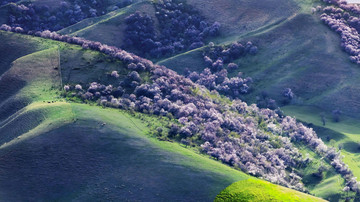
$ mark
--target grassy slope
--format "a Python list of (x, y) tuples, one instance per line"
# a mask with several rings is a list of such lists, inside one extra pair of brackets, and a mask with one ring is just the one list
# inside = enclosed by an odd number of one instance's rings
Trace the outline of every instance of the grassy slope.
[(215, 202), (232, 201), (245, 201), (243, 202), (251, 201), (255, 202), (256, 201), (277, 201), (306, 202), (325, 201), (318, 198), (304, 194), (303, 193), (294, 191), (294, 190), (282, 187), (278, 187), (270, 183), (258, 180), (252, 179), (245, 180), (234, 183), (228, 187), (224, 190), (216, 197)]
[[(86, 200), (108, 199), (119, 200), (143, 200), (151, 198), (155, 200), (212, 200), (218, 192), (233, 182), (250, 177), (243, 173), (173, 143), (161, 142), (146, 136), (147, 126), (139, 120), (118, 110), (84, 105), (66, 103), (57, 97), (60, 81), (60, 76), (55, 68), (58, 61), (58, 48), (50, 48), (17, 59), (3, 76), (1, 80), (6, 77), (10, 83), (16, 79), (21, 80), (24, 85), (16, 86), (15, 92), (6, 97), (27, 97), (28, 105), (8, 117), (0, 123), (0, 156), (1, 162), (0, 198), (11, 201), (32, 199), (57, 200), (67, 201), (71, 199)], [(91, 75), (101, 74), (114, 68), (111, 63), (105, 64), (98, 62), (98, 71), (89, 71), (85, 75), (86, 68), (92, 68), (92, 60), (97, 61), (98, 53), (80, 50), (76, 47), (58, 43), (64, 62), (62, 66), (63, 71), (83, 61), (84, 66), (72, 74), (70, 79), (65, 74), (64, 78), (74, 82), (81, 74), (91, 80)], [(0, 105), (10, 98), (1, 97)], [(79, 58), (75, 60), (69, 56), (68, 60), (64, 60), (67, 55)], [(0, 83), (0, 86), (5, 88), (9, 83)], [(1, 39), (7, 39), (4, 33)], [(41, 40), (44, 44), (49, 41)], [(67, 64), (73, 61), (73, 65)]]
[[(330, 111), (334, 108), (340, 107), (342, 111), (349, 113), (356, 112), (360, 109), (357, 105), (358, 95), (356, 90), (359, 86), (358, 77), (360, 72), (357, 67), (349, 62), (347, 55), (340, 50), (340, 41), (338, 36), (321, 23), (318, 17), (310, 14), (310, 9), (313, 4), (312, 0), (303, 1), (269, 2), (264, 2), (260, 5), (253, 1), (241, 1), (241, 6), (237, 6), (238, 1), (228, 1), (219, 3), (218, 1), (187, 1), (196, 7), (211, 21), (221, 21), (224, 26), (224, 31), (221, 37), (211, 40), (220, 44), (228, 44), (235, 40), (247, 41), (251, 39), (259, 48), (259, 54), (255, 56), (248, 56), (237, 61), (240, 66), (240, 71), (244, 72), (246, 76), (250, 76), (255, 79), (254, 92), (245, 98), (250, 102), (254, 102), (256, 95), (265, 90), (274, 98), (281, 102), (281, 95), (282, 88), (291, 87), (297, 96), (296, 103), (322, 107), (326, 111)], [(204, 66), (200, 49), (187, 52), (158, 62), (181, 73), (187, 67), (196, 71), (201, 71)], [(312, 193), (328, 198), (332, 198), (340, 193), (341, 178), (337, 175), (333, 175), (311, 188)], [(102, 35), (107, 33), (103, 26), (105, 24), (110, 26), (117, 25), (123, 19), (119, 18), (116, 24), (106, 19), (83, 30), (91, 30), (94, 35), (99, 34), (98, 40), (108, 41), (115, 45), (119, 40), (111, 41)], [(356, 168), (355, 160), (351, 155), (346, 162), (353, 164), (352, 168)], [(77, 34), (90, 33), (79, 30)], [(340, 92), (345, 93), (347, 96), (339, 96)], [(253, 12), (255, 7), (260, 12)], [(126, 17), (130, 12), (124, 14)], [(274, 6), (280, 9), (273, 9)], [(83, 38), (89, 35), (84, 34)], [(217, 15), (213, 13), (222, 13)], [(247, 19), (252, 16), (251, 20)]]
[[(220, 37), (211, 40), (221, 44), (227, 44), (237, 40), (245, 41), (252, 40), (259, 48), (259, 54), (242, 58), (237, 62), (240, 66), (239, 71), (244, 72), (245, 76), (251, 76), (255, 80), (253, 93), (245, 98), (248, 102), (254, 102), (256, 97), (262, 91), (267, 91), (269, 95), (280, 103), (282, 102), (281, 91), (288, 87), (292, 88), (297, 96), (297, 103), (320, 107), (327, 112), (339, 107), (344, 113), (359, 117), (360, 107), (358, 91), (360, 87), (359, 77), (360, 71), (357, 66), (349, 62), (347, 54), (341, 51), (339, 36), (323, 25), (318, 16), (310, 14), (310, 9), (316, 1), (312, 0), (300, 1), (296, 0), (288, 1), (279, 1), (259, 2), (246, 0), (216, 1), (195, 1), (189, 0), (188, 3), (195, 7), (210, 21), (220, 21), (223, 25), (223, 31)], [(147, 0), (114, 12), (96, 19), (88, 19), (61, 31), (61, 33), (70, 33), (90, 39), (100, 41), (111, 45), (122, 46), (122, 34), (124, 27), (124, 18), (136, 10), (142, 11), (151, 15), (155, 14), (153, 8)], [(196, 71), (201, 71), (205, 66), (202, 59), (201, 48), (159, 61), (159, 64), (163, 64), (181, 73), (186, 67)]]
[[(360, 139), (360, 127), (358, 123), (358, 120), (350, 117), (342, 116), (341, 121), (337, 123), (332, 121), (332, 117), (330, 113), (325, 113), (321, 109), (312, 107), (288, 106), (283, 108), (286, 113), (297, 118), (297, 119), (308, 123), (312, 123), (315, 130), (320, 137), (329, 145), (337, 147), (342, 146), (341, 154), (344, 155), (344, 162), (348, 164), (351, 169), (356, 177), (360, 178), (360, 167), (359, 163), (360, 157), (360, 149), (359, 145)], [(326, 118), (326, 125), (323, 127), (320, 115), (322, 113), (324, 113)]]
[[(11, 142), (2, 146), (0, 150), (1, 166), (0, 195), (3, 200), (23, 200), (31, 198), (35, 199), (68, 201), (69, 200), (98, 200), (102, 199), (122, 201), (127, 200), (159, 200), (163, 201), (176, 200), (183, 200), (190, 201), (194, 200), (211, 201), (219, 191), (235, 181), (248, 178), (245, 174), (184, 148), (177, 144), (158, 141), (144, 136), (147, 129), (145, 124), (121, 111), (85, 105), (63, 103), (51, 104), (42, 104), (34, 104), (43, 109), (54, 108), (53, 114), (46, 119), (53, 125), (42, 124)], [(60, 115), (64, 118), (67, 122), (55, 120)], [(71, 113), (63, 114), (64, 109)]]
[[(307, 156), (312, 159), (312, 163), (303, 171), (303, 181), (307, 186), (311, 193), (316, 196), (320, 196), (325, 199), (334, 202), (339, 201), (342, 195), (342, 190), (344, 186), (344, 179), (334, 170), (330, 164), (326, 163), (320, 159), (321, 157), (317, 154), (306, 147), (297, 145), (301, 153), (305, 156)], [(321, 179), (313, 175), (321, 165), (326, 167), (328, 169), (323, 174)]]
[[(143, 200), (148, 199), (168, 201), (175, 200), (197, 201), (201, 200), (210, 201), (223, 189), (233, 182), (249, 178), (245, 174), (179, 145), (175, 143), (162, 142), (145, 135), (148, 130), (146, 124), (122, 111), (86, 105), (67, 103), (58, 97), (60, 80), (60, 76), (57, 68), (59, 60), (58, 56), (59, 50), (61, 55), (61, 67), (63, 74), (62, 79), (68, 82), (81, 81), (85, 83), (95, 75), (103, 74), (112, 70), (116, 66), (121, 69), (121, 64), (106, 63), (107, 59), (97, 53), (82, 50), (77, 47), (57, 42), (13, 34), (6, 34), (2, 32), (1, 38), (5, 41), (16, 38), (15, 42), (24, 43), (38, 43), (43, 50), (17, 59), (8, 70), (0, 79), (0, 87), (5, 88), (10, 83), (4, 83), (2, 78), (9, 78), (8, 82), (20, 80), (23, 85), (20, 85), (0, 98), (0, 111), (8, 100), (23, 97), (27, 99), (27, 105), (12, 114), (8, 114), (6, 118), (0, 122), (0, 158), (2, 162), (0, 168), (0, 197), (5, 200), (12, 200), (38, 199), (67, 201), (71, 199), (82, 200), (95, 200), (99, 199), (120, 200)], [(99, 65), (96, 72), (93, 65)], [(73, 72), (64, 75), (68, 70)], [(27, 41), (20, 41), (24, 37)]]
[[(231, 34), (236, 32), (238, 28), (235, 26), (234, 31), (216, 40), (219, 43), (229, 43), (234, 40), (249, 41), (253, 41), (259, 48), (259, 53), (255, 56), (247, 56), (236, 61), (240, 66), (239, 71), (244, 72), (245, 76), (251, 76), (254, 80), (254, 92), (245, 99), (254, 103), (256, 95), (265, 90), (274, 98), (281, 103), (281, 91), (288, 87), (292, 88), (297, 96), (297, 103), (320, 107), (324, 110), (329, 111), (336, 108), (340, 108), (345, 113), (359, 117), (359, 94), (357, 93), (360, 88), (359, 76), (360, 71), (357, 65), (350, 63), (348, 55), (341, 50), (340, 45), (340, 40), (337, 34), (333, 32), (320, 21), (318, 16), (310, 14), (310, 8), (313, 2), (309, 0), (298, 4), (299, 8), (291, 15), (283, 15), (288, 17), (279, 23), (271, 24), (267, 24), (256, 30), (247, 33)], [(195, 50), (158, 62), (181, 73), (185, 67), (189, 68), (196, 71), (201, 71), (205, 66), (202, 61), (201, 50)], [(229, 9), (223, 9), (223, 13), (235, 12)], [(217, 19), (218, 15), (213, 15), (213, 20)], [(278, 5), (276, 1), (271, 3)]]
[[(300, 9), (294, 15), (278, 24), (270, 25), (245, 34), (235, 35), (219, 39), (218, 42), (227, 44), (233, 39), (239, 39), (243, 41), (252, 40), (259, 46), (259, 53), (255, 56), (248, 56), (238, 61), (241, 71), (255, 79), (254, 87), (255, 91), (246, 98), (250, 102), (254, 102), (256, 95), (265, 90), (274, 98), (281, 102), (281, 91), (287, 87), (291, 87), (297, 96), (295, 102), (297, 106), (284, 107), (286, 113), (296, 117), (303, 121), (314, 123), (316, 131), (322, 139), (332, 146), (343, 145), (342, 153), (345, 157), (344, 161), (348, 164), (356, 176), (360, 178), (359, 151), (358, 143), (360, 142), (358, 121), (359, 103), (359, 70), (358, 66), (350, 63), (347, 54), (340, 49), (340, 40), (337, 34), (333, 32), (320, 21), (318, 16), (309, 14), (313, 2), (309, 0), (299, 3)], [(199, 49), (170, 58), (159, 62), (181, 73), (185, 66), (200, 72), (204, 66), (201, 56), (201, 50)], [(313, 188), (312, 193), (328, 198), (328, 194), (340, 192), (331, 189), (339, 186), (338, 175), (325, 180)], [(327, 119), (331, 120), (331, 111), (337, 107), (344, 112), (357, 118), (347, 118), (339, 123), (328, 122), (325, 128), (317, 127), (322, 125), (320, 116), (321, 112), (327, 112)], [(337, 142), (327, 142), (328, 136)]]
[(287, 19), (287, 18), (291, 16), (300, 8), (293, 1), (281, 0), (276, 1), (276, 3), (272, 1), (263, 1), (241, 0), (228, 0), (224, 1), (214, 0), (187, 0), (187, 3), (195, 7), (207, 19), (211, 22), (220, 22), (222, 27), (221, 36), (213, 40), (214, 42), (218, 42), (226, 40), (233, 41), (232, 37), (248, 33), (261, 28), (272, 24), (276, 24)]
[(82, 37), (90, 40), (99, 41), (106, 44), (121, 47), (123, 43), (124, 38), (123, 34), (126, 26), (125, 23), (125, 18), (136, 11), (144, 12), (150, 15), (154, 19), (156, 19), (154, 7), (152, 5), (149, 1), (139, 1), (139, 2), (118, 10), (109, 13), (101, 17), (93, 18), (86, 19), (76, 24), (59, 31), (59, 33)]
[[(325, 142), (328, 136), (337, 142), (326, 142), (332, 146), (344, 145), (341, 153), (345, 156), (344, 160), (354, 172), (355, 176), (360, 177), (359, 154), (360, 150), (358, 146), (360, 129), (357, 118), (347, 118), (339, 123), (327, 123), (326, 128), (321, 128), (320, 112), (327, 112), (327, 119), (331, 121), (331, 110), (338, 107), (344, 112), (358, 117), (359, 105), (358, 101), (359, 75), (360, 71), (356, 65), (350, 63), (347, 54), (341, 51), (339, 37), (320, 22), (318, 16), (311, 15), (309, 11), (314, 1), (308, 0), (299, 3), (300, 9), (288, 18), (278, 23), (265, 25), (257, 30), (243, 34), (231, 35), (214, 40), (221, 44), (227, 44), (234, 40), (249, 41), (254, 41), (259, 48), (259, 53), (255, 56), (248, 56), (237, 61), (240, 66), (240, 70), (248, 76), (255, 78), (254, 92), (246, 98), (250, 102), (254, 102), (255, 98), (261, 91), (266, 90), (272, 98), (276, 98), (281, 101), (281, 91), (287, 87), (292, 88), (297, 96), (296, 101), (298, 105), (283, 108), (287, 114), (294, 116), (303, 121), (314, 123), (316, 131)], [(201, 71), (204, 66), (200, 48), (159, 62), (181, 73), (185, 67), (198, 71)], [(342, 178), (336, 175), (323, 180), (317, 185), (311, 188), (311, 192), (328, 199), (337, 200), (332, 194), (339, 193)], [(217, 19), (217, 15), (207, 17)], [(204, 11), (209, 8), (203, 7)]]

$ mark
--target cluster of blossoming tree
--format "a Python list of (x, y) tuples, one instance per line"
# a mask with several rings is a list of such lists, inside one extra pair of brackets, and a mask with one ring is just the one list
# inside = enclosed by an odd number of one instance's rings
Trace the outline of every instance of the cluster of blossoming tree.
[(183, 0), (166, 0), (154, 4), (160, 33), (155, 32), (155, 23), (149, 14), (142, 14), (138, 12), (132, 14), (126, 18), (126, 22), (127, 26), (125, 31), (124, 44), (124, 48), (127, 49), (136, 51), (140, 56), (148, 56), (156, 58), (164, 56), (168, 56), (185, 50), (189, 50), (204, 46), (204, 40), (209, 37), (219, 35), (220, 24), (216, 22), (212, 24), (208, 23), (195, 9), (189, 6)]

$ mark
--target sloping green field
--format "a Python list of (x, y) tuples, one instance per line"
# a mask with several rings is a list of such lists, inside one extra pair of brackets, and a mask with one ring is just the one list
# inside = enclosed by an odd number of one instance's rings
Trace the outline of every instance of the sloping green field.
[[(58, 31), (61, 34), (69, 34), (69, 35), (82, 37), (91, 40), (98, 41), (105, 44), (120, 47), (122, 46), (124, 38), (124, 31), (126, 26), (125, 22), (125, 18), (136, 11), (148, 13), (154, 19), (156, 19), (155, 14), (155, 10), (150, 1), (144, 1), (140, 1), (121, 9), (116, 10), (105, 15), (96, 18), (92, 18), (86, 19), (78, 23)], [(157, 23), (157, 21), (154, 22)]]
[[(214, 39), (214, 41), (220, 44), (229, 44), (236, 40), (244, 42), (251, 41), (259, 47), (259, 51), (257, 55), (253, 56), (249, 55), (234, 62), (240, 66), (238, 71), (243, 72), (245, 76), (251, 76), (254, 80), (253, 91), (244, 99), (250, 103), (256, 102), (256, 96), (260, 95), (263, 91), (267, 92), (271, 98), (277, 100), (278, 104), (282, 105), (283, 98), (281, 92), (286, 88), (291, 88), (297, 97), (293, 102), (299, 105), (306, 105), (315, 106), (327, 112), (331, 111), (338, 108), (346, 114), (351, 114), (351, 116), (359, 117), (359, 96), (360, 82), (359, 78), (360, 70), (357, 65), (350, 62), (346, 53), (341, 50), (340, 45), (340, 37), (321, 22), (318, 15), (309, 13), (311, 6), (317, 4), (310, 0), (303, 2), (293, 1), (298, 4), (298, 9), (290, 13), (288, 17), (276, 23), (268, 23), (257, 29), (251, 31), (238, 34), (229, 31), (227, 35)], [(206, 66), (202, 58), (202, 48), (194, 50), (171, 57), (158, 62), (158, 63), (173, 69), (182, 74), (185, 68), (199, 72), (203, 70)], [(236, 12), (233, 10), (229, 9), (222, 12)], [(232, 72), (231, 75), (235, 75), (239, 72)]]
[[(142, 122), (121, 111), (76, 104), (59, 103), (55, 104), (34, 104), (29, 106), (48, 113), (47, 120), (28, 132), (1, 146), (0, 151), (1, 166), (0, 185), (0, 198), (9, 201), (19, 201), (31, 199), (41, 199), (45, 201), (55, 200), (60, 201), (79, 200), (83, 201), (104, 200), (114, 200), (119, 201), (132, 200), (142, 200), (171, 201), (175, 200), (196, 201), (211, 201), (218, 192), (233, 182), (249, 177), (240, 172), (188, 150), (176, 144), (163, 142), (147, 138), (146, 134), (147, 128)], [(64, 120), (56, 120), (60, 115)]]
[[(6, 201), (18, 201), (29, 200), (60, 201), (79, 200), (83, 201), (106, 200), (122, 201), (131, 200), (176, 201), (212, 201), (219, 192), (234, 182), (250, 178), (245, 174), (199, 153), (175, 143), (160, 141), (148, 135), (149, 129), (145, 122), (123, 111), (67, 102), (60, 97), (61, 83), (86, 83), (93, 79), (105, 80), (107, 72), (124, 69), (121, 64), (110, 60), (104, 55), (67, 44), (25, 36), (0, 32), (2, 40), (6, 41), (10, 38), (17, 42), (24, 44), (24, 48), (35, 42), (39, 44), (37, 52), (21, 56), (10, 64), (0, 78), (0, 88), (4, 89), (0, 98), (0, 111), (4, 112), (10, 108), (16, 110), (3, 115), (0, 124), (0, 198)], [(97, 76), (104, 73), (104, 77)], [(158, 122), (152, 117), (153, 121)]]
[[(360, 155), (360, 126), (358, 120), (344, 115), (340, 117), (340, 122), (334, 122), (331, 113), (324, 113), (321, 109), (312, 107), (302, 106), (288, 106), (283, 108), (286, 113), (292, 116), (295, 116), (298, 120), (303, 121), (307, 123), (311, 123), (317, 133), (327, 144), (341, 149), (341, 154), (344, 155), (344, 162), (349, 165), (350, 168), (353, 172), (356, 177), (360, 178), (360, 167), (359, 163)], [(321, 114), (325, 115), (326, 122), (324, 126), (321, 120)]]
[(235, 201), (247, 202), (268, 201), (277, 201), (300, 202), (307, 202), (326, 201), (321, 199), (286, 188), (282, 187), (278, 187), (268, 182), (252, 179), (247, 179), (234, 183), (221, 192), (215, 199), (216, 202)]
[[(233, 182), (250, 177), (243, 173), (194, 152), (174, 143), (160, 142), (147, 136), (148, 130), (146, 124), (126, 112), (113, 109), (104, 109), (100, 107), (79, 104), (67, 103), (59, 97), (61, 78), (59, 72), (59, 52), (64, 60), (61, 66), (63, 73), (68, 72), (68, 68), (76, 72), (71, 72), (63, 76), (69, 82), (88, 82), (92, 74), (96, 75), (111, 70), (115, 65), (120, 68), (119, 64), (109, 62), (99, 63), (94, 67), (89, 59), (97, 61), (97, 53), (82, 50), (78, 47), (57, 43), (55, 47), (24, 56), (14, 61), (0, 79), (0, 88), (12, 87), (7, 91), (3, 90), (0, 99), (0, 110), (5, 111), (8, 104), (17, 104), (13, 100), (27, 100), (21, 105), (15, 106), (16, 111), (6, 114), (0, 122), (0, 157), (1, 161), (0, 172), (0, 199), (7, 201), (17, 201), (41, 199), (45, 201), (57, 201), (80, 200), (90, 201), (103, 199), (114, 200), (142, 200), (149, 199), (159, 201), (179, 200), (194, 201), (211, 201), (220, 191)], [(14, 36), (21, 40), (21, 35), (3, 34), (1, 39)], [(99, 70), (87, 74), (83, 72), (88, 68), (96, 68)], [(80, 69), (73, 70), (74, 65), (80, 65)], [(22, 85), (12, 86), (18, 82)], [(94, 54), (89, 58), (87, 54)], [(41, 42), (48, 43), (47, 39)]]

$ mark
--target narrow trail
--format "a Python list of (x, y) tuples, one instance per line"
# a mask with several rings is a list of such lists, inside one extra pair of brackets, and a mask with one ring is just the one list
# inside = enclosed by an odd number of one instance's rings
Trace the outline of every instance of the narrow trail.
[[(235, 41), (248, 37), (252, 36), (256, 36), (270, 31), (275, 29), (290, 21), (300, 14), (298, 13), (294, 13), (294, 14), (288, 17), (289, 18), (282, 19), (270, 24), (266, 25), (263, 26), (253, 31), (240, 35), (236, 37), (236, 40), (231, 40), (224, 41), (219, 45), (228, 45), (234, 42)], [(178, 57), (194, 52), (201, 50), (207, 47), (209, 45), (206, 45), (201, 47), (182, 53), (178, 54), (173, 56), (156, 62), (155, 64), (160, 64), (165, 62), (170, 61)], [(232, 35), (231, 37), (227, 37), (229, 38), (233, 38), (234, 39)]]

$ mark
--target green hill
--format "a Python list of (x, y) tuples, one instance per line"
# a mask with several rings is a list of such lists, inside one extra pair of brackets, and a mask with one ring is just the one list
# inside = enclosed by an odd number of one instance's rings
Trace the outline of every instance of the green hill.
[[(121, 63), (101, 54), (63, 43), (31, 37), (0, 32), (0, 54), (0, 69), (0, 159), (6, 160), (0, 170), (4, 175), (0, 176), (0, 197), (10, 201), (23, 200), (30, 197), (66, 201), (71, 199), (82, 200), (145, 200), (150, 195), (155, 200), (212, 200), (220, 191), (233, 182), (249, 178), (248, 176), (174, 143), (162, 142), (148, 136), (149, 125), (161, 124), (161, 120), (151, 117), (134, 116), (122, 111), (66, 102), (61, 96), (61, 84), (87, 84), (94, 81), (116, 82), (108, 75), (115, 69), (123, 76), (128, 73)], [(328, 145), (343, 148), (344, 161), (349, 165), (355, 176), (360, 177), (359, 162), (358, 131), (359, 67), (348, 60), (348, 55), (340, 49), (340, 38), (320, 21), (319, 16), (310, 13), (310, 7), (321, 3), (315, 0), (263, 1), (240, 0), (218, 1), (188, 0), (187, 3), (194, 7), (211, 22), (218, 21), (222, 24), (221, 36), (207, 40), (223, 45), (238, 41), (251, 41), (259, 47), (259, 53), (255, 56), (247, 56), (234, 62), (240, 65), (239, 71), (254, 79), (253, 91), (243, 98), (249, 103), (256, 103), (256, 97), (265, 91), (281, 105), (283, 98), (281, 94), (284, 88), (291, 88), (296, 96), (291, 105), (283, 107), (285, 113), (308, 123)], [(89, 18), (58, 32), (81, 37), (120, 47), (123, 42), (124, 20), (128, 15), (137, 11), (145, 12), (155, 19), (155, 10), (150, 1), (140, 1), (129, 6), (96, 18)], [(343, 179), (331, 169), (330, 165), (315, 154), (305, 148), (300, 148), (303, 154), (307, 153), (314, 159), (313, 170), (323, 163), (330, 168), (321, 179), (314, 178), (312, 169), (300, 171), (311, 194), (336, 202), (342, 194)], [(155, 62), (183, 74), (185, 68), (200, 72), (205, 68), (202, 53), (203, 47)], [(248, 187), (261, 187), (251, 196), (270, 197), (276, 191), (275, 197), (294, 197), (293, 192), (282, 195), (284, 188), (275, 187), (264, 182), (249, 181), (251, 185), (238, 183), (221, 192), (227, 196), (234, 191)], [(339, 123), (331, 122), (331, 111), (338, 108), (345, 114)], [(320, 113), (326, 113), (327, 125), (322, 127)], [(0, 23), (6, 14), (4, 9), (0, 7)], [(269, 195), (263, 196), (264, 187), (270, 188)], [(49, 186), (43, 186), (49, 179), (54, 182)], [(45, 165), (40, 170), (35, 169), (39, 165)], [(29, 169), (21, 166), (29, 164)], [(24, 178), (30, 179), (25, 183)]]
[[(281, 105), (282, 101), (281, 91), (285, 88), (292, 88), (297, 98), (295, 102), (301, 105), (307, 105), (319, 107), (324, 111), (330, 112), (338, 108), (348, 115), (357, 116), (359, 110), (357, 89), (359, 88), (358, 75), (360, 71), (355, 64), (349, 62), (347, 54), (340, 49), (340, 38), (320, 21), (319, 16), (311, 14), (311, 7), (321, 3), (314, 0), (301, 1), (295, 0), (288, 1), (262, 2), (243, 0), (233, 0), (224, 2), (214, 1), (187, 1), (187, 3), (195, 8), (211, 22), (218, 21), (222, 24), (221, 33), (219, 37), (208, 39), (216, 44), (229, 44), (238, 40), (244, 42), (251, 41), (259, 47), (259, 53), (255, 56), (247, 56), (234, 62), (240, 66), (238, 71), (243, 72), (245, 76), (249, 76), (254, 79), (253, 92), (244, 99), (252, 104), (261, 92), (265, 91)], [(136, 11), (144, 12), (151, 15), (154, 20), (155, 11), (150, 1), (142, 1), (95, 19), (88, 19), (60, 31), (63, 34), (69, 34), (83, 37), (87, 39), (99, 41), (103, 43), (120, 47), (123, 42), (123, 32), (125, 28), (124, 18)], [(182, 74), (186, 67), (194, 71), (202, 71), (206, 66), (202, 58), (202, 48), (194, 50), (170, 57), (157, 62)], [(231, 74), (236, 75), (237, 71)]]
[(258, 180), (251, 179), (247, 179), (234, 183), (225, 189), (215, 198), (215, 202), (230, 201), (248, 202), (265, 201), (276, 201), (307, 202), (324, 201), (324, 200), (314, 197), (286, 188), (277, 186), (270, 183)]
[[(77, 200), (85, 201), (92, 200), (160, 200), (192, 200), (211, 201), (219, 191), (234, 181), (249, 178), (245, 174), (202, 156), (173, 143), (159, 142), (146, 136), (147, 127), (140, 120), (133, 118), (125, 112), (97, 107), (59, 102), (52, 104), (35, 103), (27, 107), (27, 113), (39, 111), (46, 119), (31, 130), (22, 134), (1, 146), (0, 151), (2, 162), (1, 170), (0, 195), (3, 200), (12, 201), (19, 201), (31, 199), (54, 200), (60, 201)], [(12, 121), (18, 127), (30, 122), (24, 113)]]
[(153, 19), (156, 19), (155, 14), (155, 9), (149, 1), (140, 1), (124, 8), (116, 10), (105, 15), (96, 18), (92, 18), (86, 19), (78, 23), (58, 31), (61, 34), (65, 34), (82, 37), (91, 40), (98, 41), (105, 44), (120, 47), (123, 45), (124, 36), (123, 35), (126, 25), (124, 21), (126, 17), (132, 13), (135, 13), (136, 11), (145, 12), (152, 16)]
[[(254, 91), (243, 98), (251, 103), (256, 102), (256, 97), (265, 91), (281, 105), (283, 99), (281, 93), (285, 88), (291, 88), (297, 97), (290, 106), (283, 107), (286, 114), (296, 117), (305, 122), (315, 124), (311, 125), (328, 145), (344, 148), (341, 153), (345, 156), (344, 160), (359, 179), (360, 175), (358, 159), (359, 152), (357, 148), (359, 129), (357, 125), (359, 112), (358, 91), (360, 87), (359, 76), (360, 70), (358, 66), (350, 62), (346, 53), (341, 50), (339, 36), (322, 23), (317, 15), (310, 14), (310, 7), (304, 4), (302, 9), (298, 11), (295, 15), (280, 23), (238, 36), (230, 36), (224, 39), (218, 39), (219, 43), (227, 44), (231, 42), (231, 38), (242, 41), (253, 41), (259, 48), (259, 53), (255, 56), (248, 56), (235, 62), (240, 66), (239, 71), (244, 72), (245, 76), (251, 76), (254, 80)], [(159, 62), (159, 64), (165, 65), (181, 73), (187, 67), (195, 71), (201, 71), (205, 65), (202, 59), (202, 49), (197, 49)], [(331, 112), (335, 109), (340, 109), (343, 113), (340, 123), (333, 123)], [(322, 128), (321, 118), (320, 114), (326, 114), (327, 123), (325, 128), (330, 128), (330, 131)]]
[[(18, 111), (9, 111), (2, 115), (0, 126), (0, 157), (1, 161), (0, 188), (1, 200), (16, 201), (35, 199), (64, 201), (73, 200), (98, 200), (102, 199), (115, 200), (192, 200), (211, 201), (219, 191), (235, 181), (250, 178), (245, 174), (174, 143), (161, 142), (147, 135), (149, 130), (145, 122), (124, 111), (80, 104), (68, 103), (59, 97), (61, 80), (68, 82), (87, 82), (95, 78), (104, 79), (97, 76), (116, 67), (121, 68), (118, 63), (109, 61), (97, 52), (85, 51), (78, 47), (53, 41), (1, 32), (1, 40), (7, 41), (11, 38), (15, 43), (14, 48), (23, 44), (23, 49), (32, 52), (27, 47), (32, 44), (40, 44), (37, 49), (45, 49), (16, 59), (1, 76), (0, 85), (2, 95), (0, 99), (0, 110), (4, 112), (10, 108)], [(59, 51), (62, 62), (59, 69)], [(92, 66), (92, 61), (96, 62), (96, 66)], [(63, 77), (58, 73), (62, 69)]]
[[(22, 35), (0, 32), (0, 36), (3, 41), (13, 41), (6, 48), (21, 47), (30, 54), (22, 53), (15, 61), (7, 63), (6, 71), (1, 75), (0, 87), (2, 95), (0, 99), (0, 110), (2, 114), (0, 122), (0, 159), (2, 159), (0, 189), (0, 198), (10, 201), (25, 200), (30, 198), (37, 199), (66, 201), (71, 200), (96, 200), (100, 199), (117, 200), (143, 200), (147, 199), (162, 200), (211, 201), (223, 189), (233, 182), (249, 178), (249, 176), (199, 153), (175, 143), (160, 141), (148, 135), (151, 127), (161, 126), (163, 119), (145, 115), (132, 115), (126, 111), (115, 109), (105, 109), (95, 106), (65, 102), (61, 95), (61, 83), (87, 83), (95, 80), (112, 82), (106, 75), (115, 69), (125, 76), (127, 73), (121, 63), (114, 61), (100, 53), (82, 49), (78, 46)], [(344, 181), (338, 180), (329, 184), (335, 188), (332, 193), (321, 193), (317, 196), (337, 196)], [(341, 177), (330, 170), (327, 174), (341, 180)], [(314, 153), (314, 166), (322, 161)], [(313, 190), (323, 185), (318, 182)]]
[[(251, 41), (259, 47), (259, 53), (255, 56), (248, 56), (235, 62), (240, 66), (239, 71), (254, 79), (254, 92), (245, 99), (251, 102), (255, 102), (255, 96), (260, 95), (261, 91), (265, 91), (269, 94), (271, 98), (275, 99), (281, 104), (282, 97), (281, 93), (284, 88), (291, 88), (297, 96), (297, 103), (304, 105), (309, 105), (321, 108), (325, 111), (331, 112), (333, 109), (340, 108), (344, 113), (356, 116), (359, 109), (357, 99), (357, 89), (359, 88), (358, 75), (360, 71), (357, 66), (349, 62), (347, 54), (342, 51), (340, 47), (340, 39), (338, 35), (323, 25), (318, 16), (310, 14), (310, 8), (308, 9), (300, 9), (293, 15), (280, 23), (268, 26), (255, 31), (240, 35), (230, 35), (224, 38), (219, 38), (217, 42), (226, 44), (230, 43), (234, 40), (247, 41)], [(197, 71), (201, 71), (205, 64), (202, 59), (201, 48), (158, 62), (181, 73), (185, 67)]]

